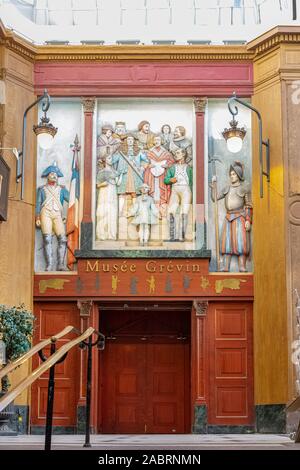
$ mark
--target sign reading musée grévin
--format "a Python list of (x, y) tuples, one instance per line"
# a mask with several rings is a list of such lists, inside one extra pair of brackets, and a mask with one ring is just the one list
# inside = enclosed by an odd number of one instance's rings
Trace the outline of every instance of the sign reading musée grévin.
[[(208, 272), (209, 262), (205, 259), (87, 259), (78, 261), (78, 277), (76, 282), (80, 287), (80, 294), (106, 297), (132, 296), (136, 297), (159, 296), (168, 296), (172, 297), (187, 296), (233, 295), (233, 289), (240, 295), (251, 294), (252, 286), (252, 277), (246, 275), (234, 274), (225, 276), (220, 273), (212, 275)], [(72, 286), (69, 284), (68, 289)]]

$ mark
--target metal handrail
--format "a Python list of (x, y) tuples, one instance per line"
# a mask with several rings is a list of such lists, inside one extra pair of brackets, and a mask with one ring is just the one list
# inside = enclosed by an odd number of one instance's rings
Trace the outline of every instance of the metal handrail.
[(8, 364), (0, 370), (0, 379), (6, 375), (10, 373), (16, 368), (20, 366), (30, 359), (34, 354), (38, 352), (51, 343), (52, 338), (59, 339), (65, 336), (74, 330), (78, 334), (78, 330), (73, 326), (69, 325), (62, 330), (51, 338), (48, 338), (40, 342), (34, 346), (28, 351), (20, 357), (14, 361)]
[(12, 390), (1, 398), (0, 399), (0, 412), (7, 406), (20, 394), (51, 367), (57, 363), (71, 348), (78, 344), (82, 342), (93, 334), (95, 330), (91, 326), (87, 330), (78, 337), (70, 341), (62, 346), (51, 356), (36, 369), (27, 377), (23, 380)]

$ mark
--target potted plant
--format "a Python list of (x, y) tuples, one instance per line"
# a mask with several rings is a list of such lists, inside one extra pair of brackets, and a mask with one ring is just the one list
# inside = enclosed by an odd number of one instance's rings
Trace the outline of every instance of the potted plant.
[[(0, 331), (2, 346), (2, 348), (5, 348), (6, 363), (12, 362), (24, 354), (30, 349), (33, 331), (34, 316), (31, 312), (27, 310), (23, 304), (17, 307), (11, 307), (0, 304)], [(12, 405), (10, 405), (0, 413), (0, 435), (14, 435), (17, 433), (10, 429), (9, 422), (12, 418), (14, 414)], [(10, 384), (8, 377), (6, 376), (1, 379), (1, 386), (0, 397), (8, 391)]]

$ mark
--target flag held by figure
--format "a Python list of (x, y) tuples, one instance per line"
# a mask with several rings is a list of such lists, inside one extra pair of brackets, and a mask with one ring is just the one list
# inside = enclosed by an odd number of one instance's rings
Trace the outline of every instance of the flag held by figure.
[(72, 173), (70, 185), (70, 193), (69, 206), (67, 214), (66, 230), (67, 238), (67, 246), (68, 250), (67, 255), (67, 265), (70, 270), (74, 270), (74, 265), (76, 262), (75, 254), (75, 250), (79, 248), (79, 208), (80, 186), (79, 159), (79, 153), (81, 148), (79, 142), (78, 135), (76, 135), (74, 142), (71, 146), (73, 153), (72, 169)]

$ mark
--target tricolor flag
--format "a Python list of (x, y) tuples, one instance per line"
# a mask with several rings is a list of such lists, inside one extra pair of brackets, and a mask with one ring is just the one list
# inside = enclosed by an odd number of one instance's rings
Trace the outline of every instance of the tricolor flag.
[(76, 135), (74, 143), (71, 147), (73, 151), (72, 172), (70, 187), (69, 205), (67, 215), (66, 231), (67, 239), (67, 246), (68, 250), (67, 255), (67, 265), (70, 270), (74, 270), (74, 264), (76, 263), (76, 259), (74, 254), (76, 249), (78, 249), (79, 245), (79, 205), (80, 187), (79, 164), (79, 155), (80, 149), (78, 135)]

